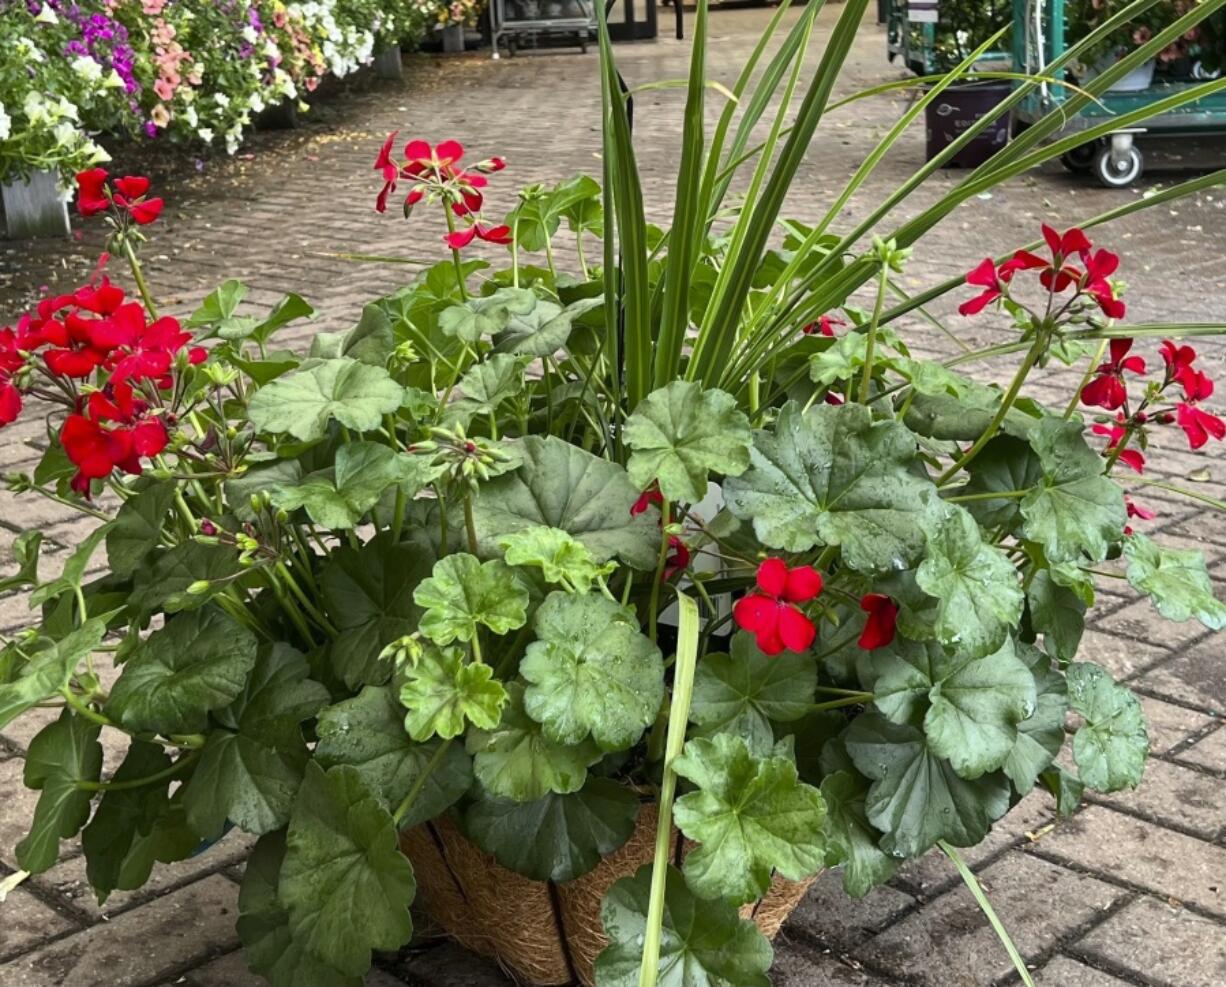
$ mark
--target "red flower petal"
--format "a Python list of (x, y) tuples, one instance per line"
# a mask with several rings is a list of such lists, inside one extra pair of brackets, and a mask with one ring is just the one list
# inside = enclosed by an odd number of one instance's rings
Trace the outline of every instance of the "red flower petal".
[(150, 186), (149, 178), (142, 176), (126, 176), (115, 179), (113, 184), (117, 191), (123, 195), (133, 199), (138, 198), (146, 193)]
[(734, 620), (742, 629), (758, 634), (775, 632), (778, 625), (778, 607), (776, 601), (758, 594), (748, 594), (736, 602), (733, 609)]
[(759, 588), (770, 597), (779, 598), (783, 596), (787, 588), (788, 568), (785, 562), (778, 558), (768, 558), (759, 565), (756, 576), (756, 581)]
[(823, 586), (822, 576), (813, 567), (807, 565), (794, 568), (788, 571), (785, 589), (782, 595), (788, 602), (799, 603), (807, 602), (815, 598), (821, 593)]
[(792, 606), (784, 604), (778, 607), (778, 621), (779, 637), (789, 650), (802, 653), (811, 646), (816, 636), (816, 628), (812, 621), (799, 610)]
[(458, 162), (462, 158), (464, 151), (462, 144), (454, 140), (445, 140), (437, 145), (434, 153), (440, 164), (445, 165), (452, 165)]
[(0, 376), (0, 426), (10, 424), (18, 418), (22, 409), (22, 395), (12, 383)]
[(476, 235), (477, 231), (476, 225), (474, 225), (462, 230), (458, 230), (444, 235), (444, 242), (452, 249), (461, 249), (469, 245)]
[(888, 645), (894, 639), (898, 607), (890, 597), (882, 594), (871, 593), (861, 597), (860, 606), (868, 615), (864, 629), (858, 641), (859, 648), (870, 650)]
[(1119, 454), (1118, 461), (1123, 463), (1139, 474), (1143, 473), (1145, 461), (1144, 456), (1139, 450), (1133, 449), (1125, 449)]
[(1000, 291), (994, 288), (989, 288), (979, 295), (962, 303), (958, 308), (959, 313), (964, 316), (974, 315), (986, 308), (988, 304), (1000, 297)]
[(160, 216), (164, 203), (161, 198), (152, 198), (141, 202), (135, 203), (129, 206), (129, 213), (138, 225), (149, 225)]
[(1108, 410), (1114, 410), (1121, 407), (1125, 403), (1127, 396), (1127, 392), (1122, 382), (1115, 376), (1109, 373), (1097, 377), (1087, 383), (1081, 392), (1081, 402), (1087, 405), (1101, 407)]
[(110, 203), (105, 194), (105, 184), (109, 173), (100, 167), (79, 172), (76, 177), (78, 191), (77, 198), (77, 207), (83, 217), (88, 217), (110, 209)]
[(986, 258), (966, 275), (966, 284), (983, 287), (996, 288), (998, 282), (996, 267), (991, 258)]

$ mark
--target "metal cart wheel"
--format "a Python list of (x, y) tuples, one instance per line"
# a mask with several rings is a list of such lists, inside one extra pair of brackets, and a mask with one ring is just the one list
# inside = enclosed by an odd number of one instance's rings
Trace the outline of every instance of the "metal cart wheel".
[(1100, 148), (1099, 142), (1091, 142), (1079, 146), (1063, 154), (1060, 159), (1064, 167), (1071, 172), (1077, 174), (1087, 174), (1092, 170), (1096, 155)]
[(1094, 157), (1092, 167), (1093, 174), (1102, 185), (1108, 188), (1123, 188), (1129, 186), (1139, 178), (1143, 171), (1143, 157), (1141, 151), (1131, 141), (1124, 148), (1108, 144), (1099, 150)]

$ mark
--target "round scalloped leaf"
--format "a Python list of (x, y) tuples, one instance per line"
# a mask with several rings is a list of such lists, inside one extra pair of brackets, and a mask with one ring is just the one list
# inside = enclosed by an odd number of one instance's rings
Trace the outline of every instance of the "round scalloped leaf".
[(1078, 662), (1070, 665), (1066, 672), (1069, 706), (1085, 720), (1073, 737), (1073, 753), (1081, 780), (1089, 787), (1102, 792), (1112, 792), (1136, 787), (1140, 782), (1149, 750), (1149, 741), (1140, 701), (1129, 689), (1116, 683), (1106, 670), (1093, 663)]

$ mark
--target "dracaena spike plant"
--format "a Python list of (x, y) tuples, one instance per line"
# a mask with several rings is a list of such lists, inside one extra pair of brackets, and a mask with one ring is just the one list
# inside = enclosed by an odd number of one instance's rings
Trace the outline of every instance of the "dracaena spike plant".
[[(781, 7), (707, 131), (706, 3), (698, 8), (671, 229), (646, 223), (625, 92), (603, 35), (603, 174), (524, 190), (502, 219), (488, 218), (506, 162), (494, 155), (467, 169), (459, 143), (389, 140), (376, 155), (378, 213), (405, 193), (405, 221), (437, 226), (452, 256), (366, 308), (351, 331), (317, 334), (307, 354), (274, 347), (276, 331), (313, 313), (297, 295), (258, 315), (228, 281), (184, 321), (159, 313), (139, 265), (139, 246), (162, 205), (142, 178), (81, 175), (81, 211), (111, 224), (110, 250), (126, 258), (139, 294), (133, 299), (103, 272), (73, 293), (48, 298), (0, 333), (0, 423), (44, 416), (49, 446), (32, 475), (8, 475), (12, 494), (53, 499), (100, 522), (49, 579), (38, 530), (18, 537), (4, 590), (29, 591), (37, 623), (0, 644), (0, 723), (38, 717), (24, 772), (39, 804), (15, 855), (25, 875), (45, 872), (78, 836), (97, 897), (142, 885), (155, 865), (203, 852), (231, 827), (259, 837), (241, 889), (239, 928), (252, 968), (278, 987), (357, 987), (375, 952), (407, 943), (416, 879), (396, 833), (448, 815), (480, 849), (527, 878), (564, 883), (587, 873), (629, 839), (644, 803), (659, 808), (655, 863), (609, 888), (603, 912), (610, 943), (595, 967), (600, 987), (648, 985), (682, 959), (701, 984), (766, 985), (771, 947), (737, 908), (765, 895), (774, 876), (796, 881), (837, 865), (849, 894), (862, 895), (924, 851), (974, 846), (1023, 795), (1042, 785), (1070, 812), (1086, 787), (1109, 792), (1139, 783), (1149, 743), (1137, 699), (1077, 649), (1100, 580), (1125, 581), (1169, 619), (1226, 625), (1202, 560), (1136, 530), (1154, 511), (1124, 495), (1157, 431), (1209, 450), (1224, 436), (1210, 381), (1187, 337), (1221, 332), (1222, 325), (1129, 325), (1107, 222), (1224, 180), (1218, 171), (1041, 237), (911, 297), (896, 282), (926, 233), (962, 201), (1069, 148), (1057, 133), (1066, 115), (1226, 1), (1207, 0), (1110, 68), (916, 216), (894, 224), (893, 211), (942, 161), (923, 167), (851, 230), (836, 225), (843, 206), (929, 101), (958, 76), (940, 77), (867, 158), (823, 215), (783, 219), (782, 201), (823, 117), (866, 0), (848, 0), (811, 77), (804, 66), (816, 2), (781, 37)], [(910, 354), (904, 317), (949, 293), (965, 319), (994, 320), (1001, 342), (939, 363)], [(1082, 381), (1054, 408), (1026, 393), (1030, 374), (1055, 360), (1082, 368)], [(1015, 353), (1017, 364), (998, 384), (960, 373), (959, 366)], [(472, 254), (478, 240), (509, 250), (501, 265)], [(1136, 121), (1128, 114), (1076, 136), (1079, 141)], [(1224, 84), (1210, 81), (1169, 98), (1189, 102)], [(693, 843), (681, 862), (673, 855), (673, 824)], [(1045, 81), (1019, 77), (1010, 105)]]

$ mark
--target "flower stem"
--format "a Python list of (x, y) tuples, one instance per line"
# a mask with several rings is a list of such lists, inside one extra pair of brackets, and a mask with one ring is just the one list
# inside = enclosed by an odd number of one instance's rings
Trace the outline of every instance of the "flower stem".
[(191, 764), (201, 756), (201, 751), (198, 747), (177, 760), (163, 770), (144, 778), (110, 782), (77, 780), (75, 786), (78, 790), (97, 792), (124, 791), (148, 786), (172, 777), (185, 767)]
[(433, 755), (393, 813), (394, 824), (398, 827), (422, 791), (433, 772), (441, 762), (453, 742), (453, 738), (441, 742)]
[(1081, 392), (1089, 382), (1095, 370), (1102, 362), (1110, 341), (1105, 338), (1100, 343), (1099, 347), (1075, 390), (1063, 415), (1064, 420), (1069, 420), (1076, 409), (1080, 399)]
[(135, 251), (130, 241), (125, 238), (124, 243), (124, 251), (138, 289), (149, 315), (154, 319), (158, 319), (158, 312)]
[(464, 499), (464, 514), (469, 553), (475, 556), (478, 554), (478, 542), (476, 532), (471, 492), (466, 492)]
[(663, 498), (660, 506), (661, 514), (661, 543), (651, 591), (649, 611), (649, 637), (654, 644), (657, 640), (657, 623), (659, 607), (660, 589), (663, 579), (663, 573), (667, 558), (669, 540), (664, 530), (671, 518), (671, 506), (668, 498)]
[(1024, 490), (990, 491), (953, 496), (942, 498), (948, 503), (960, 503), (982, 501), (998, 499), (1019, 498), (1026, 496), (1030, 492), (1029, 488)]
[(867, 405), (869, 402), (875, 344), (879, 321), (883, 310), (888, 281), (889, 268), (888, 264), (883, 263), (874, 306), (867, 334), (865, 357), (858, 395), (860, 403)]
[[(459, 290), (462, 301), (467, 301), (468, 297), (459, 249), (452, 247), (451, 252)], [(447, 227), (450, 234), (456, 233), (456, 229), (453, 215), (450, 206), (444, 201), (444, 208)]]

